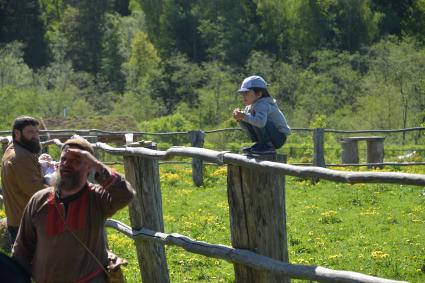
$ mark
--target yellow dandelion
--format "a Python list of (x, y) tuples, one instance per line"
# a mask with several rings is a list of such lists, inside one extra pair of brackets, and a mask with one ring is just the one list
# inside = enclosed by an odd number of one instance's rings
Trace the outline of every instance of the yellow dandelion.
[(342, 256), (342, 254), (338, 254), (334, 255), (331, 255), (327, 258), (331, 259), (335, 259), (343, 257)]
[(384, 259), (389, 257), (389, 254), (383, 252), (379, 250), (376, 250), (371, 253), (372, 258), (377, 259)]

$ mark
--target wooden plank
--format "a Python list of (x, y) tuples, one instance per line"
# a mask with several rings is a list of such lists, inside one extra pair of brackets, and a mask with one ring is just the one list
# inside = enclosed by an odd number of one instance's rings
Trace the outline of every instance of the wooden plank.
[(342, 141), (352, 141), (367, 140), (383, 140), (386, 138), (383, 136), (360, 136), (358, 137), (346, 137), (339, 139)]
[[(127, 180), (131, 183), (136, 192), (136, 196), (129, 205), (129, 211), (132, 228), (139, 229), (143, 227), (159, 231), (164, 231), (162, 208), (162, 202), (160, 186), (158, 161), (141, 157), (127, 156), (124, 159), (125, 175)], [(169, 282), (169, 276), (164, 246), (157, 243), (140, 240), (135, 242), (143, 282), (156, 283)]]
[[(285, 191), (285, 179), (284, 175), (277, 175), (269, 172), (256, 170), (252, 168), (241, 167), (237, 166), (229, 166), (228, 173), (228, 188), (229, 204), (231, 224), (231, 232), (232, 246), (236, 248), (245, 249), (282, 261), (287, 262), (288, 258), (286, 230)], [(289, 278), (266, 271), (259, 271), (242, 265), (234, 264), (236, 282), (289, 282)], [(276, 160), (276, 156), (267, 159)]]

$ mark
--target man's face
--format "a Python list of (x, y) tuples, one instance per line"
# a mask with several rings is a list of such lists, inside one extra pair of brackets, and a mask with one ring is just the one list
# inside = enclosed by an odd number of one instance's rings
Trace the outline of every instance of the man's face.
[(57, 184), (58, 188), (62, 190), (69, 191), (80, 188), (87, 182), (87, 178), (89, 171), (88, 164), (78, 156), (67, 151), (66, 147), (62, 152), (59, 167)]
[(26, 148), (33, 153), (39, 153), (41, 149), (41, 146), (39, 138), (39, 131), (37, 126), (30, 125), (26, 125), (22, 130), (18, 130), (14, 129), (15, 133), (16, 140)]

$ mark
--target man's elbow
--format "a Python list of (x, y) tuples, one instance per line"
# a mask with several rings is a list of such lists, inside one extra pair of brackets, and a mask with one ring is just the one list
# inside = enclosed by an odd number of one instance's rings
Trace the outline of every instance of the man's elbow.
[(129, 193), (128, 195), (129, 197), (128, 202), (129, 202), (135, 197), (136, 193), (136, 192), (129, 182), (127, 181), (126, 180), (127, 189)]
[(120, 199), (122, 200), (119, 202), (123, 204), (121, 205), (126, 205), (131, 202), (131, 201), (134, 197), (136, 194), (135, 190), (134, 189), (131, 184), (127, 181), (125, 181), (125, 188), (121, 188), (124, 189), (125, 193), (121, 195)]

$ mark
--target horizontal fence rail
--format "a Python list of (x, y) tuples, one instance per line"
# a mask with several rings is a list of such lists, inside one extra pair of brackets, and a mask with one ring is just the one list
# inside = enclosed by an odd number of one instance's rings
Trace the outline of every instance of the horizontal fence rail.
[[(334, 170), (320, 167), (308, 166), (298, 166), (269, 161), (259, 160), (238, 154), (232, 153), (225, 151), (221, 152), (208, 149), (192, 147), (172, 147), (166, 151), (162, 151), (145, 148), (115, 147), (110, 146), (104, 143), (97, 142), (93, 144), (94, 148), (100, 149), (111, 154), (125, 156), (136, 156), (160, 160), (169, 160), (176, 156), (198, 158), (208, 162), (219, 164), (230, 164), (254, 168), (262, 170), (273, 170), (274, 172), (297, 177), (310, 178), (318, 178), (327, 180), (353, 184), (358, 183), (381, 183), (404, 184), (420, 186), (425, 186), (425, 175), (408, 173), (390, 172), (351, 172)], [(61, 141), (55, 139), (42, 143), (45, 145), (49, 144), (64, 145)]]
[(328, 269), (320, 266), (310, 266), (286, 263), (243, 249), (236, 249), (228, 246), (197, 241), (185, 236), (175, 233), (169, 234), (153, 231), (149, 229), (143, 228), (136, 230), (118, 221), (109, 218), (106, 222), (106, 226), (113, 228), (131, 238), (135, 240), (141, 239), (153, 241), (163, 244), (173, 245), (181, 247), (189, 252), (220, 259), (223, 259), (232, 263), (243, 264), (259, 270), (267, 270), (293, 278), (308, 280), (315, 280), (321, 282), (342, 282), (353, 283), (357, 282), (370, 283), (397, 283), (406, 282), (380, 278), (355, 272)]
[[(369, 167), (376, 166), (410, 166), (425, 165), (425, 162), (383, 162), (381, 163), (367, 163), (351, 164), (353, 163), (347, 164), (331, 164), (326, 164), (326, 167), (360, 167), (365, 166)], [(295, 163), (292, 165), (302, 165), (300, 164), (295, 164)]]
[[(152, 135), (156, 136), (179, 135), (184, 135), (189, 133), (190, 131), (161, 132), (128, 131), (109, 131), (97, 129), (60, 129), (56, 130), (41, 130), (40, 133), (45, 134), (59, 135), (64, 134), (64, 135), (77, 133), (78, 134), (92, 134), (119, 135), (123, 135), (131, 133), (135, 136)], [(324, 132), (333, 133), (358, 134), (356, 133), (396, 133), (414, 131), (425, 131), (425, 127), (410, 127), (412, 128), (396, 129), (389, 129), (367, 130), (347, 130), (329, 129), (323, 128)], [(209, 133), (213, 133), (231, 131), (241, 131), (241, 128), (222, 128), (224, 129), (206, 130), (202, 132)], [(292, 131), (299, 131), (312, 132), (315, 130), (312, 128), (291, 128)], [(10, 135), (12, 131), (0, 131), (0, 135)]]

